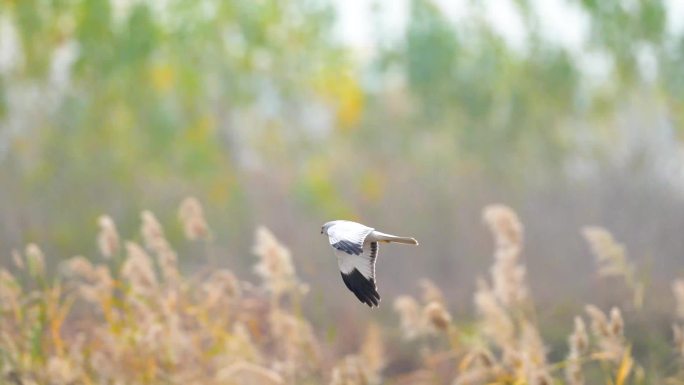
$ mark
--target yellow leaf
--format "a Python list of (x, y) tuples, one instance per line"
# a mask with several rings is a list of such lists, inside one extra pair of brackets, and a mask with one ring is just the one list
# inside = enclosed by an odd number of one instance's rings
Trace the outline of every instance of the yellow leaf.
[(157, 91), (164, 92), (168, 91), (173, 85), (175, 76), (173, 68), (169, 64), (165, 65), (158, 65), (151, 69), (151, 78), (153, 86)]
[(361, 116), (364, 104), (364, 95), (363, 90), (356, 77), (348, 71), (341, 71), (329, 69), (315, 77), (314, 85), (324, 99), (335, 108), (337, 121), (339, 125), (342, 129), (349, 129), (355, 127)]
[(363, 107), (364, 101), (364, 95), (359, 85), (351, 78), (345, 80), (344, 85), (340, 89), (337, 112), (338, 120), (343, 128), (348, 128), (352, 127), (359, 121)]
[(52, 337), (55, 350), (58, 354), (62, 354), (64, 351), (64, 342), (61, 336), (61, 329), (64, 322), (74, 301), (70, 299), (64, 302), (62, 307), (56, 309), (56, 313), (51, 317), (50, 326), (50, 332)]
[(631, 356), (631, 347), (628, 347), (625, 351), (619, 367), (617, 373), (615, 385), (624, 385), (624, 384), (630, 373), (634, 362)]

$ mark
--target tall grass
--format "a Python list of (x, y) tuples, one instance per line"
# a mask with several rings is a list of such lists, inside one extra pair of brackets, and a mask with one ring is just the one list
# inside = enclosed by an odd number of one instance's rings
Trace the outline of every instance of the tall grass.
[[(46, 274), (44, 253), (34, 243), (12, 254), (13, 266), (0, 269), (0, 383), (21, 384), (345, 384), (485, 384), (574, 385), (599, 383), (616, 385), (649, 383), (649, 374), (632, 355), (632, 345), (625, 335), (625, 324), (619, 307), (606, 310), (590, 305), (567, 326), (567, 353), (560, 362), (551, 362), (540, 329), (522, 257), (524, 230), (516, 214), (508, 207), (496, 205), (485, 208), (483, 216), (495, 239), (494, 262), (487, 276), (480, 279), (473, 297), (478, 321), (473, 325), (455, 320), (448, 308), (445, 294), (429, 280), (420, 281), (421, 299), (403, 295), (393, 301), (400, 322), (394, 325), (369, 324), (358, 352), (335, 358), (302, 308), (309, 288), (299, 279), (289, 251), (266, 227), (257, 228), (254, 249), (257, 260), (254, 269), (260, 280), (257, 284), (243, 281), (227, 268), (185, 274), (178, 269), (178, 255), (165, 236), (164, 228), (150, 211), (141, 213), (140, 243), (122, 240), (113, 220), (105, 215), (98, 219), (99, 263), (78, 255), (62, 263), (57, 274)], [(623, 250), (604, 229), (588, 228), (584, 232), (598, 258), (600, 273), (623, 276), (635, 292), (644, 292)], [(684, 279), (672, 284), (677, 306), (673, 311), (672, 365), (664, 365), (670, 372), (656, 375), (669, 384), (684, 384)], [(211, 245), (212, 233), (198, 201), (190, 197), (182, 202), (178, 216), (188, 241)], [(384, 373), (392, 355), (384, 344), (389, 329), (397, 329), (421, 359), (419, 364), (391, 377)]]

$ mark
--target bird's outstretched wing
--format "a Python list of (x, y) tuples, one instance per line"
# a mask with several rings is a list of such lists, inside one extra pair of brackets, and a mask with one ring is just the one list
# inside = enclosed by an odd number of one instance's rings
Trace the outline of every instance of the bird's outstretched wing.
[(332, 247), (338, 250), (351, 255), (362, 255), (364, 243), (367, 236), (374, 231), (374, 229), (354, 222), (344, 221), (338, 221), (340, 222), (331, 227), (328, 231), (329, 241)]
[(353, 292), (360, 301), (371, 307), (378, 306), (380, 298), (375, 281), (375, 264), (378, 253), (378, 242), (365, 243), (367, 237), (375, 229), (353, 222), (341, 221), (328, 230), (329, 240), (337, 258), (343, 281), (349, 290)]
[(349, 290), (353, 292), (360, 301), (368, 305), (369, 307), (378, 306), (380, 301), (380, 296), (377, 290), (375, 278), (375, 265), (379, 247), (377, 242), (371, 242), (368, 246), (368, 250), (359, 255), (352, 255), (336, 250), (340, 270), (343, 281)]

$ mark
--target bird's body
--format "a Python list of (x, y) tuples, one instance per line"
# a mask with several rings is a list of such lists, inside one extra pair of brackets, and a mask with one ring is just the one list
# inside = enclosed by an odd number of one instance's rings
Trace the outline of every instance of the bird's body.
[(321, 233), (327, 235), (336, 255), (342, 278), (347, 288), (355, 294), (360, 301), (371, 307), (378, 306), (380, 299), (375, 280), (375, 267), (380, 242), (388, 243), (392, 242), (415, 245), (419, 244), (415, 239), (407, 237), (400, 237), (380, 232), (370, 227), (351, 221), (338, 220), (326, 223), (322, 228)]

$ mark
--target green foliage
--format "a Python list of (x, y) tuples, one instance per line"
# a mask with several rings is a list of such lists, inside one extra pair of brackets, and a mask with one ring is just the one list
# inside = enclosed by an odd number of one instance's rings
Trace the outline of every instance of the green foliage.
[(491, 28), (482, 17), (476, 17), (456, 27), (429, 1), (415, 0), (412, 4), (404, 54), (409, 87), (420, 103), (419, 118), (433, 129), (448, 130), (460, 149), (502, 171), (512, 163), (533, 164), (538, 158), (559, 162), (556, 156), (566, 150), (565, 134), (555, 127), (562, 117), (573, 114), (580, 76), (574, 62), (564, 48), (549, 45), (532, 39), (529, 52), (523, 54), (513, 51)]
[[(250, 188), (293, 197), (309, 212), (321, 215), (355, 215), (362, 206), (381, 200), (387, 187), (406, 177), (401, 173), (386, 175), (380, 164), (409, 170), (434, 188), (434, 195), (449, 196), (445, 181), (462, 173), (492, 174), (507, 181), (527, 181), (531, 175), (555, 176), (581, 145), (577, 132), (580, 126), (607, 148), (613, 143), (604, 120), (615, 116), (632, 95), (657, 95), (679, 130), (684, 120), (683, 39), (666, 31), (667, 10), (662, 0), (634, 2), (579, 0), (572, 3), (588, 16), (591, 34), (584, 47), (586, 53), (607, 58), (609, 78), (597, 82), (586, 74), (581, 64), (585, 58), (543, 35), (536, 6), (525, 0), (512, 2), (525, 26), (524, 50), (511, 47), (487, 19), (487, 9), (479, 2), (467, 3), (468, 17), (454, 21), (432, 0), (412, 0), (405, 33), (390, 37), (382, 30), (367, 41), (380, 47), (366, 62), (355, 61), (353, 52), (335, 36), (335, 14), (329, 0), (112, 2), (108, 0), (1, 0), (0, 14), (16, 33), (19, 47), (13, 67), (0, 73), (0, 149), (1, 179), (7, 182), (7, 199), (31, 229), (21, 237), (50, 237), (61, 246), (85, 241), (76, 228), (51, 227), (69, 213), (71, 223), (91, 223), (103, 208), (129, 222), (136, 211), (121, 202), (135, 197), (141, 206), (163, 206), (188, 190), (204, 197), (230, 219), (250, 214)], [(42, 219), (40, 213), (58, 206), (65, 211)], [(643, 71), (644, 58), (655, 61), (654, 74)], [(261, 171), (266, 181), (253, 182)]]

